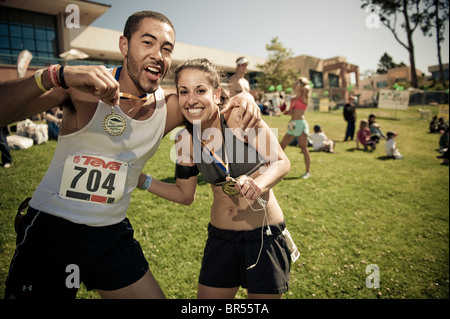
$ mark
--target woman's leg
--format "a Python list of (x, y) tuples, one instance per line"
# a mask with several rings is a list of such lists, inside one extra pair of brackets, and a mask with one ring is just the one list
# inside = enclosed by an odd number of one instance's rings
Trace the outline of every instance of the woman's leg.
[(198, 289), (197, 298), (200, 299), (233, 299), (238, 291), (239, 287), (227, 288), (221, 288), (211, 287), (200, 284), (198, 284)]
[(303, 154), (306, 168), (306, 173), (309, 174), (310, 174), (310, 155), (308, 147), (307, 135), (304, 132), (302, 135), (298, 137), (298, 142)]
[(295, 136), (287, 134), (286, 134), (280, 144), (282, 149), (284, 150), (288, 144), (289, 145), (295, 138)]

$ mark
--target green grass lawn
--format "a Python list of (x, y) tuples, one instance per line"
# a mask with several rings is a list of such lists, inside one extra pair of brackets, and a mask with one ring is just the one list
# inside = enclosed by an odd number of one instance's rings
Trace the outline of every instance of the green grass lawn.
[[(311, 130), (315, 124), (320, 124), (328, 137), (337, 141), (336, 154), (312, 152), (311, 178), (307, 180), (298, 179), (305, 171), (302, 155), (298, 147), (288, 147), (286, 151), (292, 167), (285, 179), (277, 185), (274, 191), (284, 212), (287, 225), (302, 255), (291, 268), (290, 290), (283, 297), (288, 299), (309, 298), (426, 299), (449, 298), (449, 167), (441, 165), (437, 157), (439, 134), (428, 134), (428, 120), (419, 119), (418, 107), (413, 107), (406, 111), (398, 111), (375, 109), (357, 109), (358, 119), (367, 118), (370, 113), (375, 113), (384, 133), (390, 130), (398, 132), (397, 145), (405, 160), (385, 160), (384, 140), (373, 153), (355, 149), (356, 142), (342, 142), (346, 126), (341, 111), (306, 113)], [(168, 298), (195, 298), (202, 254), (206, 238), (212, 194), (209, 186), (199, 179), (196, 200), (189, 208), (169, 202), (139, 190), (134, 193), (128, 215), (154, 275)], [(12, 152), (14, 162), (12, 168), (0, 170), (0, 298), (4, 298), (4, 284), (15, 247), (13, 220), (17, 207), (26, 196), (31, 196), (51, 161), (56, 142), (49, 142), (26, 150)], [(173, 181), (174, 164), (168, 159), (173, 142), (167, 135), (156, 154), (146, 166), (146, 172), (159, 179)], [(367, 265), (378, 265), (381, 284), (378, 289), (366, 288)], [(271, 128), (278, 128), (279, 141), (283, 137), (290, 117), (264, 117)], [(81, 288), (78, 298), (99, 298), (98, 294)], [(236, 297), (245, 298), (247, 293), (241, 289)], [(424, 107), (431, 109), (433, 114), (437, 114), (437, 107)]]

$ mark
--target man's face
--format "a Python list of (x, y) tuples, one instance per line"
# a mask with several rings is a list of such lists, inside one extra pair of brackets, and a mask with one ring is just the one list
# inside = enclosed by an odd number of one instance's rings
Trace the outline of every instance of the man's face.
[(242, 74), (246, 74), (247, 72), (248, 63), (244, 63), (239, 65), (238, 66), (238, 71)]
[(156, 91), (167, 72), (170, 69), (175, 41), (175, 37), (174, 30), (167, 24), (151, 18), (144, 18), (140, 23), (139, 29), (134, 33), (129, 42), (125, 37), (121, 36), (120, 48), (125, 57), (125, 61), (128, 72), (128, 74), (139, 91), (139, 93), (150, 93)]

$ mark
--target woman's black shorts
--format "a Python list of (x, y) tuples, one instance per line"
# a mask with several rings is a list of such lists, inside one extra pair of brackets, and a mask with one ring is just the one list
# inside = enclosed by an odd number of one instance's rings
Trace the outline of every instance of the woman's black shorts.
[(241, 286), (253, 294), (281, 294), (286, 292), (288, 288), (291, 257), (282, 231), (286, 228), (283, 222), (277, 225), (270, 225), (271, 235), (266, 235), (267, 225), (264, 229), (264, 243), (260, 258), (256, 266), (251, 269), (246, 269), (256, 262), (261, 246), (261, 228), (249, 231), (238, 231), (219, 229), (209, 224), (208, 229), (208, 237), (202, 262), (199, 283), (206, 286), (220, 288), (231, 288)]

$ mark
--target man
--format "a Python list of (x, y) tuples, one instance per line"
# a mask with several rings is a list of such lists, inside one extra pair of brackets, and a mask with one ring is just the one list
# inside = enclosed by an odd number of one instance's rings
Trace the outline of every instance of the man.
[(247, 58), (243, 57), (241, 57), (236, 60), (236, 73), (232, 76), (230, 77), (229, 84), (228, 88), (230, 92), (230, 96), (234, 96), (242, 92), (250, 92), (250, 86), (248, 80), (244, 77), (247, 73), (248, 62)]
[[(96, 289), (102, 298), (165, 298), (152, 274), (138, 242), (133, 237), (133, 230), (126, 216), (132, 192), (137, 185), (140, 172), (156, 151), (164, 135), (184, 122), (178, 107), (178, 97), (174, 94), (166, 95), (159, 86), (170, 67), (175, 41), (174, 25), (163, 14), (144, 10), (129, 17), (118, 45), (125, 58), (123, 66), (112, 74), (104, 67), (94, 66), (53, 66), (30, 77), (0, 84), (0, 95), (5, 102), (1, 105), (1, 125), (62, 105), (64, 109), (57, 148), (49, 169), (31, 199), (29, 211), (22, 219), (18, 234), (16, 251), (12, 260), (6, 284), (5, 298), (47, 297), (75, 298), (77, 290), (68, 280), (68, 269), (74, 269), (89, 290)], [(255, 103), (249, 103), (249, 109), (242, 120), (243, 126), (250, 122), (251, 128), (257, 120), (259, 111)], [(241, 96), (233, 102), (242, 104), (242, 113), (250, 98)], [(119, 99), (121, 94), (128, 99)]]
[(344, 105), (343, 113), (344, 119), (347, 123), (347, 126), (344, 141), (347, 141), (350, 137), (350, 141), (354, 139), (355, 128), (356, 118), (356, 108), (354, 102), (355, 97), (351, 94), (349, 97), (348, 103)]

